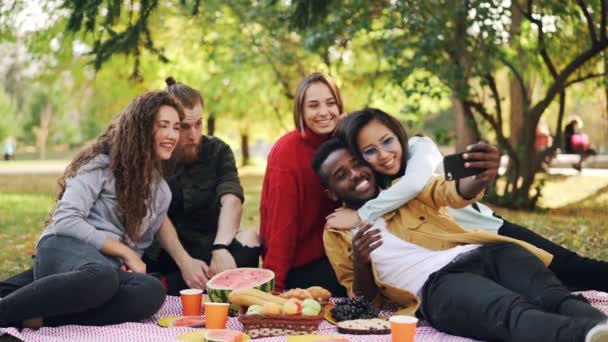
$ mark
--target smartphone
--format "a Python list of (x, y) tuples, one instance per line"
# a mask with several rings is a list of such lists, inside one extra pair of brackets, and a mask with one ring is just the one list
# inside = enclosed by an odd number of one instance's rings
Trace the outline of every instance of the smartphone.
[(463, 153), (454, 154), (450, 155), (444, 157), (443, 162), (444, 172), (445, 178), (449, 181), (468, 177), (479, 174), (485, 170), (484, 168), (464, 168), (465, 161), (463, 157)]

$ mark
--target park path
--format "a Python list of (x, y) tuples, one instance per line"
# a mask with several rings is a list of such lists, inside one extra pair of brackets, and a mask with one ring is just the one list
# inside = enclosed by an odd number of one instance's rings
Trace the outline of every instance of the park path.
[[(22, 164), (18, 162), (12, 165), (6, 165), (11, 162), (4, 163), (0, 163), (0, 175), (40, 174), (61, 174), (64, 170), (68, 162), (63, 163), (55, 161), (51, 163), (40, 162), (38, 165), (33, 162)], [(547, 173), (552, 174), (570, 176), (574, 176), (578, 175), (596, 177), (608, 177), (608, 169), (590, 168), (585, 168), (580, 172), (572, 168), (549, 168)], [(250, 173), (258, 173), (263, 174), (263, 168), (257, 167), (245, 168), (245, 170), (238, 170)]]

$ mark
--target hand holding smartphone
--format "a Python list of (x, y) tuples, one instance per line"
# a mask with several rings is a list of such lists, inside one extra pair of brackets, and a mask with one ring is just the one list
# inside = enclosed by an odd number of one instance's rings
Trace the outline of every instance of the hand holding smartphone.
[(498, 170), (500, 165), (500, 154), (497, 148), (484, 142), (478, 142), (478, 143), (468, 146), (466, 152), (446, 156), (443, 161), (445, 177), (448, 180), (455, 180), (477, 175), (479, 175), (475, 178), (486, 182), (490, 182), (494, 180), (498, 174)]
[(449, 181), (468, 177), (479, 174), (486, 169), (480, 168), (465, 168), (465, 161), (463, 156), (464, 152), (450, 155), (444, 157), (443, 162), (444, 172), (445, 178)]

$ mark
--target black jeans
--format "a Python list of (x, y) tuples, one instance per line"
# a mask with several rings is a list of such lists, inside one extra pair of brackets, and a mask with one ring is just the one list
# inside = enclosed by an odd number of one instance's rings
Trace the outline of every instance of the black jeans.
[(608, 292), (608, 262), (586, 258), (555, 243), (545, 238), (525, 227), (504, 220), (503, 226), (498, 230), (498, 234), (527, 242), (552, 254), (554, 257), (549, 267), (564, 285), (568, 286), (572, 291), (596, 290)]
[(166, 294), (163, 287), (157, 279), (145, 274), (122, 272), (92, 245), (73, 238), (57, 236), (50, 236), (39, 242), (34, 270), (35, 280), (17, 290), (0, 300), (0, 326), (19, 325), (23, 320), (42, 317), (46, 326), (55, 326), (71, 324), (84, 325), (100, 325), (115, 324), (149, 318), (163, 305)]
[(593, 307), (585, 300), (572, 294), (538, 258), (520, 246), (509, 243), (485, 245), (458, 257), (449, 264), (429, 277), (422, 290), (422, 314), (436, 329), (450, 334), (492, 341), (540, 342), (545, 341), (583, 341), (586, 334), (593, 326), (606, 319), (605, 315)]
[[(162, 250), (157, 260), (151, 260), (148, 258), (144, 257), (144, 262), (146, 263), (148, 272), (157, 272), (165, 276), (168, 286), (167, 294), (172, 295), (179, 295), (179, 291), (189, 287), (182, 277), (180, 269), (175, 262), (167, 252)], [(236, 263), (237, 267), (250, 267), (257, 268), (259, 265), (259, 258), (261, 251), (261, 247), (251, 247), (242, 245), (238, 240), (233, 239), (228, 250), (234, 258)], [(205, 255), (191, 255), (205, 262), (209, 265), (211, 260), (211, 248)]]
[(333, 297), (344, 297), (347, 295), (346, 290), (338, 281), (335, 273), (327, 257), (323, 258), (298, 268), (291, 269), (287, 276), (285, 289), (300, 288), (307, 288), (313, 286), (321, 286), (330, 291)]

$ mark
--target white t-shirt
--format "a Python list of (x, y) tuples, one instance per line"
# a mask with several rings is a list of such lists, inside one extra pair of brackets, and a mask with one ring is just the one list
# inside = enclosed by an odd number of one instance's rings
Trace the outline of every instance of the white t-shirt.
[(434, 251), (408, 242), (401, 239), (388, 231), (385, 220), (381, 218), (375, 221), (374, 228), (379, 228), (383, 244), (376, 249), (370, 255), (372, 263), (380, 280), (384, 283), (399, 288), (418, 294), (431, 274), (439, 270), (448, 264), (461, 253), (467, 252), (479, 247), (480, 245), (474, 244), (460, 245), (446, 250)]

